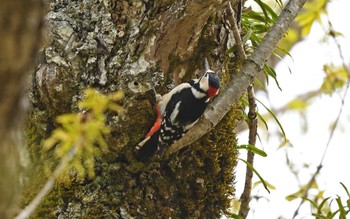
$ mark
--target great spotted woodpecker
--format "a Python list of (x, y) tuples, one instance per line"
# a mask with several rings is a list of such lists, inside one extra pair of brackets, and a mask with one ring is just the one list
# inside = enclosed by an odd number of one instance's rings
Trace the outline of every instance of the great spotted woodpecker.
[(158, 95), (156, 108), (157, 114), (157, 119), (154, 125), (146, 135), (145, 139), (138, 144), (136, 148), (136, 158), (141, 161), (145, 161), (154, 155), (162, 157), (165, 148), (171, 145), (182, 137), (199, 119), (204, 112), (210, 99), (216, 95), (217, 95), (220, 89), (220, 80), (217, 73), (209, 69), (207, 62), (206, 63), (206, 72), (198, 79), (193, 79), (177, 86), (168, 93), (163, 96)]

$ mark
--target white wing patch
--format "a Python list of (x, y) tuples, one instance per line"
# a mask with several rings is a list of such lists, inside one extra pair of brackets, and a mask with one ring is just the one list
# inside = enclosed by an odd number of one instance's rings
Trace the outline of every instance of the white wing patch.
[(164, 116), (165, 110), (166, 107), (171, 98), (174, 94), (179, 92), (185, 88), (189, 88), (192, 86), (188, 83), (182, 83), (163, 96), (162, 98), (159, 102), (160, 111), (162, 115), (163, 116)]
[(181, 102), (180, 100), (175, 106), (174, 110), (173, 111), (170, 116), (170, 121), (173, 122), (171, 123), (175, 125), (177, 124), (175, 119), (176, 119), (177, 116), (179, 112), (179, 109)]

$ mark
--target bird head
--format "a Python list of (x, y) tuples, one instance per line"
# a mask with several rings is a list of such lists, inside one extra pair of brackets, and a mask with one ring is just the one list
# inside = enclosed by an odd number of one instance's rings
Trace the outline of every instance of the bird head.
[(220, 89), (220, 80), (217, 73), (209, 69), (207, 69), (205, 73), (199, 80), (199, 87), (205, 92), (206, 92), (208, 98), (211, 98), (218, 94), (218, 93)]
[(205, 57), (205, 72), (203, 76), (199, 79), (199, 85), (201, 89), (205, 92), (206, 92), (208, 98), (211, 98), (218, 94), (218, 93), (220, 89), (220, 80), (217, 73), (211, 70), (209, 66), (208, 60)]

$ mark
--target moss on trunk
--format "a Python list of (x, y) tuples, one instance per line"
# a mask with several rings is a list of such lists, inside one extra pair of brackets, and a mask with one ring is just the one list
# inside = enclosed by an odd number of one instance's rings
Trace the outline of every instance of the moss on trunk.
[[(237, 158), (235, 126), (241, 119), (241, 109), (238, 107), (231, 110), (229, 114), (220, 122), (216, 128), (197, 142), (177, 153), (172, 155), (166, 160), (147, 163), (135, 163), (133, 159), (128, 160), (124, 154), (111, 152), (97, 159), (96, 166), (96, 178), (82, 182), (75, 182), (73, 175), (71, 183), (58, 183), (53, 191), (45, 200), (35, 214), (34, 218), (54, 218), (60, 215), (70, 218), (92, 217), (90, 218), (105, 217), (127, 218), (128, 215), (138, 218), (218, 218), (229, 208), (231, 199), (234, 194), (234, 176), (233, 169), (236, 165)], [(44, 179), (40, 170), (34, 172), (36, 181), (32, 177), (31, 186), (27, 188), (31, 194), (43, 185)], [(27, 196), (30, 200), (32, 195)]]

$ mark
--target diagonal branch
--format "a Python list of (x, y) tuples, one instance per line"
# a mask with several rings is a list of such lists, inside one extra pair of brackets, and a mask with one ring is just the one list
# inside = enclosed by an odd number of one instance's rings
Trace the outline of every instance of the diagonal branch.
[(54, 188), (57, 177), (58, 178), (62, 171), (77, 154), (77, 145), (74, 145), (70, 151), (67, 155), (57, 166), (52, 174), (46, 182), (45, 184), (34, 198), (26, 207), (26, 208), (21, 211), (15, 218), (16, 219), (26, 219), (30, 218), (30, 217), (38, 206), (39, 206), (42, 201), (51, 191)]
[(212, 103), (207, 109), (204, 114), (204, 118), (199, 121), (183, 138), (173, 144), (166, 153), (169, 154), (173, 153), (190, 144), (204, 135), (217, 125), (219, 121), (223, 118), (245, 91), (264, 64), (268, 59), (279, 41), (287, 31), (294, 18), (297, 16), (306, 0), (291, 0), (282, 11), (274, 24), (265, 36), (261, 43), (250, 57), (247, 58), (240, 71), (233, 80), (229, 83), (227, 88), (221, 92), (221, 93)]

